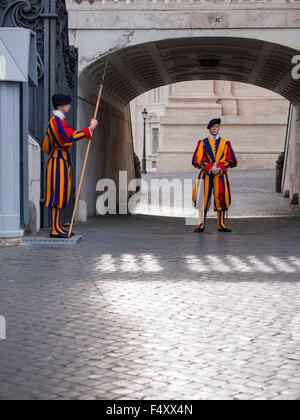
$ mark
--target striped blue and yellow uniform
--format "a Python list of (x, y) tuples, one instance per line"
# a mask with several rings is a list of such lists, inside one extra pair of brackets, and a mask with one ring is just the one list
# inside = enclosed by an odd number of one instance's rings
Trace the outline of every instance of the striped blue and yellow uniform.
[(91, 139), (91, 133), (88, 127), (81, 131), (72, 130), (63, 119), (55, 115), (50, 121), (47, 130), (42, 146), (43, 152), (49, 155), (47, 164), (46, 181), (46, 199), (45, 206), (52, 208), (52, 233), (57, 234), (65, 233), (60, 221), (60, 210), (68, 204), (70, 198), (71, 188), (71, 167), (72, 163), (70, 151), (72, 144), (86, 138)]
[[(219, 228), (225, 227), (224, 218), (225, 211), (230, 207), (231, 201), (231, 190), (227, 174), (227, 169), (232, 168), (237, 166), (237, 160), (230, 142), (220, 137), (216, 140), (209, 137), (199, 141), (196, 150), (194, 154), (192, 163), (194, 167), (200, 169), (200, 173), (193, 190), (193, 201), (196, 207), (204, 215), (199, 227), (204, 227), (206, 215), (210, 207), (212, 198), (212, 194), (214, 191), (214, 199), (215, 209), (218, 213)], [(214, 176), (211, 172), (212, 167), (216, 164), (220, 171), (220, 174)]]

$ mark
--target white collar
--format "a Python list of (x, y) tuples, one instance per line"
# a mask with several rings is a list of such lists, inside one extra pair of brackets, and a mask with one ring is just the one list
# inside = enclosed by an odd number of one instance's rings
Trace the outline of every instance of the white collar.
[(218, 140), (220, 137), (220, 136), (218, 133), (217, 136), (216, 135), (215, 139), (214, 138), (214, 136), (210, 133), (209, 137), (213, 140), (214, 140)]
[(53, 113), (54, 116), (57, 116), (61, 118), (61, 119), (65, 119), (65, 115), (60, 111), (58, 110), (54, 110)]

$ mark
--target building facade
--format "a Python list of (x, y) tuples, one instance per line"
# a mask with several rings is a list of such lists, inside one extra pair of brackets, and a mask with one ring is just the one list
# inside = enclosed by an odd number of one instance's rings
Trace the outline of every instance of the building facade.
[(289, 102), (273, 92), (259, 87), (237, 82), (225, 81), (191, 81), (179, 83), (158, 88), (140, 96), (131, 103), (134, 144), (136, 153), (141, 160), (143, 153), (143, 123), (142, 112), (145, 107), (148, 112), (146, 131), (146, 143), (147, 171), (161, 173), (188, 172), (192, 170), (191, 159), (198, 140), (207, 136), (207, 122), (213, 118), (222, 118), (222, 124), (221, 135), (232, 141), (235, 150), (239, 161), (239, 169), (245, 170), (256, 169), (273, 169), (278, 156), (284, 149), (288, 108)]

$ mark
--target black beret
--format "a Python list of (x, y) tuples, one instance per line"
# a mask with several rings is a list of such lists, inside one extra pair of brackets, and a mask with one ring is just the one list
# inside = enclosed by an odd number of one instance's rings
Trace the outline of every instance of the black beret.
[(220, 125), (221, 123), (221, 119), (212, 119), (209, 123), (207, 127), (207, 129), (210, 129), (213, 125), (218, 124)]
[(60, 106), (69, 105), (71, 102), (71, 96), (69, 95), (65, 95), (61, 93), (53, 95), (52, 100), (53, 107)]

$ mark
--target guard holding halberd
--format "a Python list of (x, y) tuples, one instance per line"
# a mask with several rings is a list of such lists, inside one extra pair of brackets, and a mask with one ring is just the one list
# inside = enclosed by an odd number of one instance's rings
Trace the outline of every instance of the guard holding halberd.
[(71, 97), (60, 93), (52, 96), (52, 101), (54, 109), (53, 116), (50, 120), (46, 134), (42, 144), (43, 152), (49, 155), (47, 166), (46, 185), (46, 201), (45, 206), (51, 209), (51, 227), (50, 238), (68, 238), (68, 230), (61, 224), (61, 210), (69, 203), (71, 188), (71, 167), (72, 163), (71, 159), (70, 148), (75, 142), (85, 139), (91, 140), (93, 132), (99, 123), (94, 119), (91, 120), (90, 126), (80, 131), (76, 131), (69, 127), (65, 120), (66, 114), (70, 111), (71, 105)]

